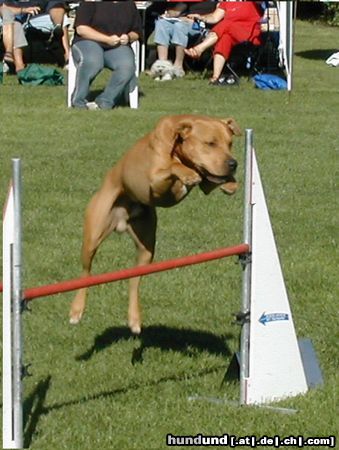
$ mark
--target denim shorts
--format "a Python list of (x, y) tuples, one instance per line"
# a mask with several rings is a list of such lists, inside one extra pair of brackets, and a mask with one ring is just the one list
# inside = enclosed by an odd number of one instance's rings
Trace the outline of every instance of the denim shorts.
[(201, 31), (192, 29), (192, 22), (178, 19), (165, 19), (160, 17), (155, 23), (155, 27), (154, 42), (159, 45), (168, 46), (171, 44), (178, 45), (186, 48), (187, 46), (189, 37), (199, 35)]

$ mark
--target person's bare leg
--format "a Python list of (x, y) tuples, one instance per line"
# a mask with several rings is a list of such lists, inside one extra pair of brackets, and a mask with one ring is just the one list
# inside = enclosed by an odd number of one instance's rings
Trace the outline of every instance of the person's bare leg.
[(168, 48), (167, 46), (159, 45), (157, 47), (158, 59), (163, 61), (168, 60)]
[(4, 48), (6, 53), (10, 54), (13, 53), (13, 44), (14, 46), (13, 38), (14, 40), (13, 33), (13, 24), (4, 24), (3, 27), (3, 42)]
[(56, 7), (49, 10), (49, 14), (55, 26), (56, 25), (62, 25), (65, 12), (66, 11), (62, 8), (60, 8)]
[(185, 72), (183, 66), (183, 65), (185, 54), (184, 49), (185, 51), (185, 47), (177, 45), (176, 48), (174, 66), (174, 74), (177, 78), (181, 78), (185, 76)]
[(218, 38), (217, 34), (213, 32), (210, 32), (204, 40), (199, 44), (189, 49), (184, 49), (184, 53), (188, 56), (195, 59), (199, 59), (202, 53), (209, 48), (213, 46), (217, 42)]
[(18, 72), (26, 67), (25, 66), (25, 65), (23, 57), (23, 52), (22, 48), (14, 48), (13, 53), (16, 72)]
[(69, 38), (68, 27), (64, 27), (63, 29), (63, 33), (62, 42), (64, 50), (64, 56), (66, 63), (69, 59), (69, 55), (70, 49)]
[(16, 68), (15, 65), (14, 53), (13, 49), (14, 35), (14, 27), (13, 23), (5, 23), (7, 24), (3, 24), (3, 43), (5, 51), (3, 60), (6, 64), (8, 68), (8, 72), (11, 73), (15, 73)]
[(226, 60), (224, 56), (218, 53), (214, 55), (213, 62), (213, 74), (211, 79), (210, 80), (211, 82), (215, 81), (219, 79), (223, 70)]
[(64, 55), (65, 61), (67, 61), (69, 57), (69, 46), (68, 31), (67, 27), (63, 27), (63, 23), (65, 12), (64, 8), (59, 8), (58, 7), (50, 9), (49, 14), (54, 25), (61, 30), (60, 33), (62, 41), (62, 43), (64, 51)]
[(175, 58), (174, 65), (176, 67), (183, 68), (183, 63), (185, 55), (185, 51), (184, 53), (185, 48), (181, 46), (177, 45), (176, 48)]

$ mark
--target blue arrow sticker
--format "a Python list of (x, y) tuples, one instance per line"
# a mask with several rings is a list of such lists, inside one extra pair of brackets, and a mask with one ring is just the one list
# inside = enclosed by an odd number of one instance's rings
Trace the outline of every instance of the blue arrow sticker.
[(289, 320), (289, 315), (286, 313), (275, 313), (267, 314), (264, 312), (259, 319), (259, 322), (262, 324), (266, 326), (266, 323), (270, 322), (279, 321)]

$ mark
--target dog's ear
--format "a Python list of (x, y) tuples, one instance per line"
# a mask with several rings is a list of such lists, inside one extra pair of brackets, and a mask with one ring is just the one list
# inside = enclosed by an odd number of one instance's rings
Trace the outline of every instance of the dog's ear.
[(155, 128), (150, 135), (150, 143), (153, 148), (157, 151), (161, 151), (162, 154), (166, 153), (170, 155), (172, 152), (178, 138), (179, 137), (184, 140), (189, 134), (191, 130), (193, 125), (192, 120), (186, 117), (174, 116), (166, 116), (159, 121)]
[(178, 123), (177, 131), (177, 135), (183, 140), (187, 139), (192, 130), (192, 121), (187, 119), (186, 119), (181, 122)]
[(242, 135), (242, 132), (239, 126), (236, 121), (232, 118), (228, 118), (226, 119), (221, 119), (222, 122), (229, 128), (233, 135), (240, 136)]

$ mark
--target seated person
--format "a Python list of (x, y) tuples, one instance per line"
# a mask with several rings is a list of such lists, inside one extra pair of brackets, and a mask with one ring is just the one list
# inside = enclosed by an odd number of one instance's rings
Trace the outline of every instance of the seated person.
[(261, 6), (261, 2), (246, 2), (220, 2), (214, 12), (203, 17), (196, 14), (190, 15), (189, 17), (203, 20), (208, 24), (216, 24), (212, 29), (203, 42), (192, 48), (185, 50), (185, 54), (193, 58), (199, 58), (204, 51), (215, 44), (213, 55), (213, 74), (210, 83), (214, 85), (224, 84), (220, 79), (225, 63), (229, 58), (232, 50), (234, 46), (248, 40), (255, 45), (261, 45), (261, 32), (260, 21), (264, 12)]
[(69, 57), (69, 41), (68, 28), (63, 26), (64, 19), (67, 7), (67, 2), (64, 0), (44, 0), (46, 13), (48, 13), (54, 25), (53, 34), (56, 38), (61, 38), (62, 44), (64, 51), (64, 55), (65, 61), (67, 64)]
[[(132, 91), (136, 84), (135, 65), (135, 56), (130, 44), (139, 39), (142, 32), (142, 27), (139, 13), (132, 0), (106, 2), (86, 1), (80, 4), (76, 17), (74, 26), (75, 30), (75, 35), (72, 47), (72, 54), (76, 70), (75, 88), (72, 94), (72, 106), (76, 108), (99, 109), (113, 109), (127, 90)], [(111, 69), (112, 73), (109, 81), (103, 92), (95, 98), (95, 102), (88, 102), (87, 97), (92, 82), (104, 67)]]
[[(158, 19), (155, 24), (155, 32), (154, 41), (157, 45), (157, 51), (158, 59), (151, 70), (159, 80), (170, 80), (174, 77), (180, 78), (185, 75), (183, 64), (185, 55), (184, 50), (188, 44), (189, 38), (200, 35), (202, 30), (194, 26), (194, 18), (189, 16), (191, 14), (199, 15), (209, 13), (215, 10), (215, 3), (211, 1), (204, 1), (200, 0), (195, 2), (171, 2), (167, 10)], [(174, 64), (168, 61), (169, 57), (169, 47), (172, 43), (175, 47), (175, 57)], [(159, 76), (157, 76), (157, 65), (162, 68), (161, 62), (166, 62), (168, 69), (164, 74), (159, 71)]]
[[(149, 3), (145, 11), (144, 18), (144, 22), (143, 39), (145, 43), (149, 40), (148, 39), (153, 32), (155, 27), (155, 22), (159, 15), (163, 14), (166, 5), (164, 1), (154, 1)], [(138, 7), (138, 3), (143, 3), (145, 2), (134, 1)]]
[[(34, 15), (40, 13), (42, 18), (44, 13), (48, 14), (53, 24), (52, 37), (60, 38), (64, 51), (65, 62), (68, 60), (69, 50), (69, 39), (67, 27), (63, 27), (63, 22), (67, 7), (67, 0), (6, 0), (0, 3), (6, 3), (6, 6), (11, 7), (16, 13), (18, 21), (25, 22), (27, 14)], [(33, 12), (28, 8), (33, 8), (35, 12)]]
[(11, 6), (10, 2), (8, 5), (4, 2), (0, 2), (0, 12), (3, 22), (3, 41), (5, 52), (3, 60), (4, 66), (4, 70), (11, 74), (16, 73), (25, 68), (25, 64), (23, 58), (23, 48), (28, 45), (23, 28), (23, 25), (19, 22), (15, 20), (15, 16), (19, 14), (29, 14), (34, 15), (39, 13), (40, 8), (35, 6), (27, 6), (27, 7)]
[(41, 6), (41, 14), (29, 22), (32, 27), (42, 30), (45, 32), (51, 32), (50, 41), (54, 38), (61, 42), (64, 52), (64, 57), (66, 64), (69, 58), (69, 41), (68, 28), (64, 26), (64, 20), (68, 6), (67, 0), (10, 0), (20, 5), (29, 2), (29, 4)]

